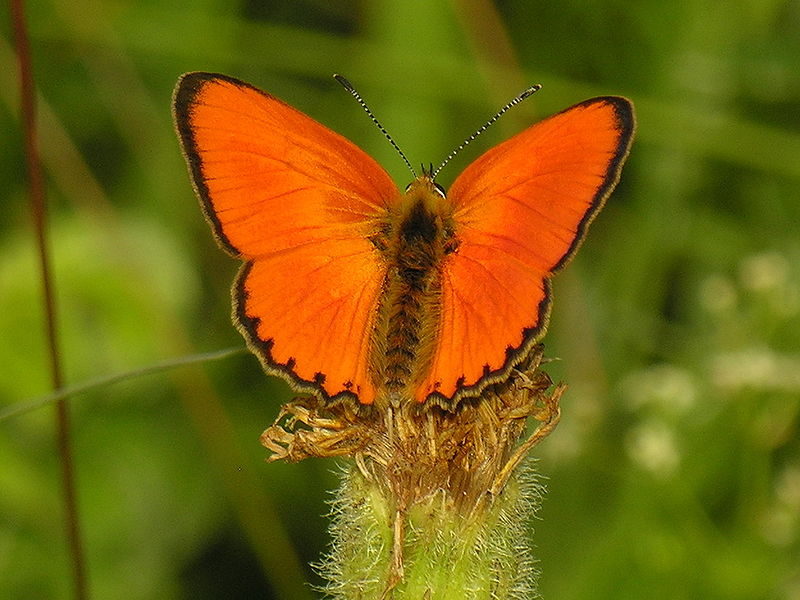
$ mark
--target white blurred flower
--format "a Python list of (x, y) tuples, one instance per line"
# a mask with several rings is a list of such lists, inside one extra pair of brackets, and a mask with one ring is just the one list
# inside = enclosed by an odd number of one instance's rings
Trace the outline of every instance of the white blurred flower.
[(743, 287), (755, 291), (764, 292), (776, 290), (787, 282), (790, 269), (789, 261), (783, 256), (776, 252), (764, 252), (746, 258), (742, 261), (739, 274)]
[(687, 369), (667, 364), (662, 364), (628, 374), (621, 382), (621, 389), (623, 397), (632, 409), (637, 410), (649, 405), (662, 409), (668, 412), (679, 414), (684, 413), (694, 405), (697, 397), (697, 387), (694, 376)]
[(662, 423), (656, 422), (642, 423), (630, 431), (626, 442), (626, 446), (629, 457), (641, 467), (659, 477), (665, 479), (671, 476), (676, 470), (680, 462), (680, 456), (673, 431)]
[(794, 282), (789, 282), (783, 290), (781, 294), (776, 294), (770, 302), (779, 317), (786, 318), (790, 318), (796, 316), (800, 310), (800, 290)]
[(782, 600), (800, 600), (800, 572), (783, 585), (779, 591), (780, 595), (776, 597)]
[(763, 513), (760, 520), (761, 533), (765, 540), (774, 546), (785, 547), (795, 543), (800, 533), (800, 465), (791, 465), (783, 470), (778, 477), (775, 488), (775, 496), (774, 501)]
[(714, 313), (721, 313), (729, 311), (734, 308), (737, 302), (737, 292), (731, 279), (715, 274), (707, 277), (702, 283), (700, 287), (700, 301), (703, 307), (708, 311)]
[(768, 544), (778, 547), (785, 547), (791, 545), (797, 537), (797, 524), (798, 518), (796, 512), (788, 510), (784, 507), (772, 507), (762, 515), (760, 521), (760, 527), (761, 535)]
[(714, 385), (726, 391), (733, 392), (745, 389), (800, 392), (800, 356), (782, 355), (767, 347), (752, 347), (741, 351), (719, 354), (711, 359), (711, 379)]
[(777, 500), (796, 512), (800, 517), (800, 464), (792, 465), (783, 470), (778, 479), (776, 486), (776, 494)]

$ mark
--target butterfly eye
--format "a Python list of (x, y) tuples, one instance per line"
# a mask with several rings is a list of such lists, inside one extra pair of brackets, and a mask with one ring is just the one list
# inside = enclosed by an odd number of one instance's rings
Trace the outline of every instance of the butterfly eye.
[[(444, 187), (433, 181), (433, 185), (435, 190), (441, 197), (445, 198), (446, 196)], [(418, 180), (414, 180), (406, 186), (405, 190), (406, 194), (411, 188)]]

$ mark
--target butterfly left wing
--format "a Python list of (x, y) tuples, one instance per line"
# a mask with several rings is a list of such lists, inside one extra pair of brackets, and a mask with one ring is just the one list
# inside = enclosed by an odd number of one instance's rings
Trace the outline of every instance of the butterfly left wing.
[(580, 244), (588, 226), (616, 184), (635, 129), (632, 103), (621, 97), (600, 97), (580, 103), (531, 127), (480, 156), (455, 180), (447, 196), (454, 205), (458, 250), (447, 257), (442, 267), (441, 320), (429, 375), (417, 391), (417, 401), (432, 399), (448, 406), (462, 397), (477, 396), (487, 385), (504, 379), (541, 337), (548, 320), (551, 294), (549, 278), (567, 263)]
[(372, 159), (352, 143), (274, 97), (243, 82), (219, 74), (189, 73), (180, 79), (174, 95), (174, 110), (176, 125), (196, 190), (207, 218), (222, 247), (245, 262), (233, 290), (235, 320), (246, 341), (268, 371), (284, 376), (298, 389), (331, 398), (356, 395), (361, 403), (372, 403), (375, 391), (368, 372), (368, 352), (377, 301), (387, 270), (369, 239), (399, 194), (387, 173)]

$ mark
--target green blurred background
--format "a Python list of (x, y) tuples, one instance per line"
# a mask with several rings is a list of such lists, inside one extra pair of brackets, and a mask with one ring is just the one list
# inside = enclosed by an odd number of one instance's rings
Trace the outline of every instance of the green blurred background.
[[(544, 599), (800, 599), (800, 206), (800, 4), (794, 0), (557, 2), (454, 0), (220, 2), (42, 0), (27, 7), (40, 103), (41, 145), (51, 208), (51, 238), (65, 369), (70, 384), (180, 356), (242, 344), (229, 319), (229, 286), (238, 265), (217, 248), (197, 206), (172, 128), (169, 102), (175, 81), (186, 70), (220, 71), (263, 87), (349, 137), (378, 159), (403, 187), (410, 177), (388, 144), (331, 74), (347, 74), (414, 164), (439, 161), (509, 98), (533, 82), (545, 86), (456, 159), (439, 177), (445, 186), (480, 152), (531, 122), (593, 95), (623, 94), (635, 101), (639, 131), (620, 185), (595, 223), (576, 261), (556, 280), (554, 314), (546, 341), (552, 377), (569, 383), (560, 426), (537, 450), (537, 468), (549, 489), (534, 527)], [(286, 384), (264, 376), (253, 356), (242, 356), (135, 379), (72, 399), (79, 501), (93, 598), (109, 599), (315, 597), (304, 582), (321, 583), (308, 566), (325, 551), (329, 492), (338, 482), (336, 463), (266, 464), (258, 438), (290, 395)], [(0, 199), (0, 405), (14, 404), (49, 392), (41, 292), (25, 185), (16, 73), (6, 12), (0, 20)], [(69, 598), (71, 587), (51, 408), (0, 422), (0, 598)]]

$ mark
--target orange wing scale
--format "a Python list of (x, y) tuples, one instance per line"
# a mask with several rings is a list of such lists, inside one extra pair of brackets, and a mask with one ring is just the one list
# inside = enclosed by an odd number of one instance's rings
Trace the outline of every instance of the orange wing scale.
[(587, 227), (616, 183), (631, 141), (634, 125), (631, 102), (620, 97), (601, 97), (584, 102), (533, 126), (482, 155), (455, 180), (448, 195), (455, 208), (456, 234), (460, 242), (458, 251), (448, 256), (444, 265), (440, 332), (430, 373), (418, 391), (416, 400), (423, 401), (431, 395), (445, 402), (479, 394), (486, 386), (505, 377), (525, 356), (542, 335), (550, 313), (550, 277), (568, 262), (581, 242)]
[(249, 345), (267, 369), (290, 377), (298, 388), (329, 397), (356, 395), (362, 403), (372, 403), (376, 391), (367, 373), (369, 339), (386, 270), (369, 239), (399, 193), (388, 175), (375, 161), (349, 141), (277, 99), (243, 82), (217, 74), (189, 73), (179, 81), (174, 100), (177, 127), (189, 164), (194, 184), (216, 236), (229, 252), (245, 260), (234, 290), (234, 316)]

